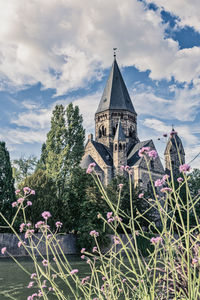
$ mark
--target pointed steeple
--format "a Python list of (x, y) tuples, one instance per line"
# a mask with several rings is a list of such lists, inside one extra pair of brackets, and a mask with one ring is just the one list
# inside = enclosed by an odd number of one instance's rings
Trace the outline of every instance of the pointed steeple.
[(103, 93), (102, 97), (97, 110), (96, 113), (99, 113), (108, 110), (124, 110), (129, 111), (132, 113), (136, 114), (135, 110), (133, 106), (132, 102), (125, 84), (117, 63), (116, 57), (114, 57), (114, 61)]
[(117, 142), (122, 141), (126, 141), (126, 137), (125, 137), (123, 129), (121, 125), (121, 121), (119, 120), (115, 135), (114, 140), (115, 141)]
[(179, 168), (180, 165), (185, 163), (185, 153), (183, 145), (181, 140), (174, 128), (172, 126), (172, 131), (171, 131), (169, 139), (167, 143), (166, 148), (164, 153), (165, 157), (165, 169), (166, 173), (170, 175), (171, 171), (170, 171), (172, 167), (172, 169), (173, 173), (176, 177), (180, 175)]

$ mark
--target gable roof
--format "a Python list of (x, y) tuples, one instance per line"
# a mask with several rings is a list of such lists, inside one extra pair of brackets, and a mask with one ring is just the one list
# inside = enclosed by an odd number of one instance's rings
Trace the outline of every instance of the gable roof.
[(119, 68), (116, 60), (115, 58), (108, 78), (108, 79), (101, 99), (97, 110), (96, 113), (102, 112), (109, 109), (110, 110), (127, 110), (135, 114), (136, 114), (135, 110), (133, 106), (132, 102), (125, 84)]
[(142, 158), (143, 157), (139, 157), (138, 152), (142, 147), (150, 147), (151, 143), (152, 145), (152, 140), (146, 140), (148, 141), (143, 141), (136, 144), (129, 153), (127, 158), (127, 162), (129, 166), (137, 165), (141, 162)]
[(96, 165), (94, 168), (96, 172), (102, 172), (103, 174), (103, 171), (96, 162), (90, 155), (86, 155), (88, 156), (84, 157), (80, 164), (81, 168), (83, 169), (87, 169), (89, 165), (89, 164), (93, 163), (97, 164)]
[(91, 141), (94, 146), (96, 150), (102, 158), (106, 164), (106, 165), (111, 166), (113, 165), (113, 161), (112, 157), (110, 153), (104, 145), (95, 141)]

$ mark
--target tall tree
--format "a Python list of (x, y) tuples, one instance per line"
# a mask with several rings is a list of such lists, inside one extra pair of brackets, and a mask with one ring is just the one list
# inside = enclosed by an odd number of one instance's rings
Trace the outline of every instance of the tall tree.
[(53, 178), (57, 185), (58, 189), (58, 193), (59, 197), (63, 196), (67, 182), (69, 182), (71, 176), (73, 171), (79, 164), (83, 155), (84, 151), (84, 145), (85, 131), (82, 125), (83, 119), (79, 112), (79, 109), (76, 105), (74, 108), (71, 102), (65, 110), (62, 105), (58, 105), (55, 107), (51, 121), (51, 129), (47, 135), (46, 148), (43, 152), (45, 157), (46, 167), (47, 173)]
[[(6, 143), (2, 141), (1, 143), (0, 141), (0, 210), (3, 215), (10, 221), (11, 221), (13, 213), (14, 213), (11, 204), (13, 202), (16, 200), (14, 186), (14, 180), (12, 174), (12, 169), (10, 160), (10, 156), (5, 144)], [(4, 221), (0, 217), (0, 223), (1, 225), (5, 225)]]

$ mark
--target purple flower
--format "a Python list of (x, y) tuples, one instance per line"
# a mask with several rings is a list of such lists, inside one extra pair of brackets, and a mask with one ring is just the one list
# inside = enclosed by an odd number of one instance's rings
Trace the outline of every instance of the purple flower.
[(43, 266), (47, 267), (48, 266), (48, 262), (45, 258), (42, 262)]
[(180, 183), (184, 182), (183, 181), (183, 179), (184, 178), (181, 177), (177, 178), (177, 182)]
[(97, 248), (98, 247), (94, 246), (92, 252), (94, 252), (92, 253), (97, 252)]
[(87, 174), (91, 174), (89, 173), (93, 172), (94, 168), (96, 165), (96, 163), (92, 162), (94, 163), (89, 164), (88, 168), (86, 172)]
[(35, 195), (35, 190), (31, 190), (30, 194)]
[(4, 247), (1, 249), (1, 253), (4, 255), (7, 249), (8, 248)]
[(154, 184), (156, 186), (154, 187), (159, 187), (163, 185), (163, 180), (159, 179), (157, 179)]
[(24, 198), (19, 198), (17, 201), (17, 203), (21, 204), (22, 202), (23, 204)]
[(33, 281), (29, 282), (29, 283), (27, 287), (28, 288), (32, 288), (34, 284), (34, 281)]
[(117, 244), (115, 245), (120, 244), (121, 244), (119, 237), (115, 236), (114, 235), (113, 241), (114, 239), (114, 244)]
[(32, 206), (32, 202), (31, 201), (27, 201), (27, 206)]
[(148, 152), (149, 157), (152, 157), (154, 159), (158, 157), (158, 154), (156, 150), (152, 150)]
[(18, 188), (15, 192), (16, 195), (20, 193), (20, 190)]
[(120, 170), (123, 171), (125, 168), (125, 166), (120, 166)]
[(162, 181), (164, 182), (168, 179), (169, 179), (170, 176), (166, 174), (166, 175), (163, 176)]
[(45, 222), (43, 221), (39, 221), (35, 224), (35, 228), (39, 228), (45, 225)]
[(85, 257), (85, 255), (81, 255), (81, 259), (84, 259)]
[(138, 153), (139, 157), (143, 157), (145, 155), (150, 151), (150, 147), (142, 147), (139, 151)]
[(76, 274), (78, 271), (78, 269), (74, 269), (69, 273), (72, 275)]
[(17, 202), (13, 202), (12, 205), (12, 207), (14, 207), (18, 206), (18, 203)]
[(192, 260), (192, 264), (197, 264), (198, 263), (198, 259), (194, 258)]
[(161, 192), (164, 192), (162, 193), (167, 192), (172, 192), (172, 189), (168, 187), (165, 187), (161, 189)]
[(96, 231), (94, 230), (90, 232), (90, 236), (97, 237), (99, 236), (99, 233)]
[(25, 194), (27, 194), (31, 192), (31, 189), (28, 187), (24, 187), (23, 190)]
[(160, 241), (162, 244), (163, 239), (160, 237), (158, 237), (154, 238), (154, 237), (150, 239), (150, 242), (153, 244), (158, 244)]
[(114, 218), (109, 218), (108, 221), (108, 223), (110, 223), (114, 221)]
[(31, 238), (34, 233), (34, 230), (32, 229), (33, 230), (28, 229), (25, 234), (25, 239), (29, 238), (30, 236)]
[(86, 248), (82, 248), (80, 252), (83, 253), (85, 252)]
[(27, 225), (24, 223), (23, 222), (20, 226), (20, 232), (21, 232), (25, 229), (23, 228)]
[(20, 248), (23, 243), (20, 241), (18, 243), (18, 248)]
[(145, 193), (141, 193), (138, 195), (138, 198), (141, 198), (139, 199), (143, 198), (144, 194)]
[(111, 218), (111, 217), (113, 213), (114, 212), (108, 212), (107, 215), (107, 219)]
[(37, 275), (36, 273), (32, 273), (30, 278), (33, 279), (38, 276)]
[(58, 228), (62, 227), (63, 224), (59, 221), (56, 222), (56, 227)]
[(131, 168), (127, 165), (124, 167), (125, 171), (127, 171)]
[(120, 216), (115, 216), (115, 220), (118, 221), (122, 221), (122, 218), (118, 217)]
[(118, 187), (121, 189), (123, 186), (123, 184), (119, 184)]
[(42, 217), (46, 220), (51, 217), (51, 216), (50, 212), (46, 211), (45, 211), (42, 213)]
[(179, 171), (185, 173), (190, 171), (190, 166), (188, 164), (184, 164), (179, 166)]

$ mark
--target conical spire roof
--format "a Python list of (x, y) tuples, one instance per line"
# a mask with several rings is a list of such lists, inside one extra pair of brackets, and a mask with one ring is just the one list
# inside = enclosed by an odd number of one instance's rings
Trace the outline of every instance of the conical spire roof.
[[(185, 155), (184, 148), (182, 144), (182, 142), (180, 138), (174, 128), (172, 128), (172, 130), (170, 134), (170, 136), (167, 143), (164, 154), (166, 154), (170, 151), (171, 147), (175, 147), (173, 148), (175, 149), (184, 155)], [(178, 146), (178, 150), (177, 148)]]
[(109, 109), (112, 110), (127, 110), (135, 114), (136, 114), (135, 110), (133, 106), (132, 102), (127, 89), (120, 71), (115, 57), (114, 61), (107, 81), (103, 94), (96, 113), (102, 112)]
[(125, 137), (123, 129), (121, 125), (121, 122), (119, 121), (115, 135), (114, 140), (115, 141), (126, 141), (126, 137)]

